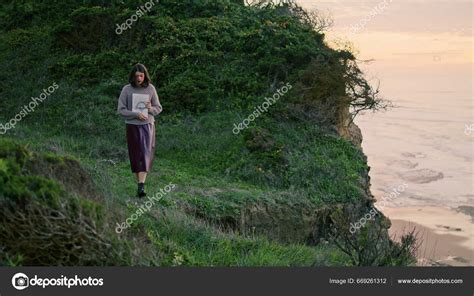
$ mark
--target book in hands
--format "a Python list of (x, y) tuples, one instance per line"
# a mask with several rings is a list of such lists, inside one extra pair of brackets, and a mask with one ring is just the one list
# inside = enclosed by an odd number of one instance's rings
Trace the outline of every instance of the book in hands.
[(132, 97), (132, 104), (133, 104), (132, 108), (132, 112), (138, 112), (142, 114), (147, 117), (148, 117), (148, 109), (146, 106), (147, 103), (151, 101), (150, 100), (149, 95), (145, 94), (133, 94)]

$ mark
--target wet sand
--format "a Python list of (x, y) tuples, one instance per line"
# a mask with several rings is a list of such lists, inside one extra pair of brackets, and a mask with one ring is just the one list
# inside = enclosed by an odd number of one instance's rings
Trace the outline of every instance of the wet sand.
[(449, 208), (433, 207), (412, 207), (410, 208), (384, 208), (384, 214), (388, 216), (393, 224), (390, 230), (390, 235), (399, 238), (401, 234), (405, 233), (415, 228), (422, 243), (418, 251), (418, 264), (424, 266), (436, 266), (440, 265), (459, 266), (474, 266), (474, 236), (472, 224), (473, 217), (458, 210), (457, 211)]

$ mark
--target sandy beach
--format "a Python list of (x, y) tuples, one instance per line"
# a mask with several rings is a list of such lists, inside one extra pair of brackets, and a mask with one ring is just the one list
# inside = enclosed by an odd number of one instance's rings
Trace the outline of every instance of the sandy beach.
[(410, 208), (386, 208), (383, 213), (388, 216), (392, 222), (392, 226), (390, 230), (392, 236), (398, 237), (405, 232), (415, 228), (422, 243), (421, 247), (418, 251), (418, 264), (424, 266), (438, 265), (461, 266), (474, 266), (474, 253), (473, 248), (474, 244), (473, 225), (473, 217), (458, 210), (448, 208), (436, 207), (412, 207)]

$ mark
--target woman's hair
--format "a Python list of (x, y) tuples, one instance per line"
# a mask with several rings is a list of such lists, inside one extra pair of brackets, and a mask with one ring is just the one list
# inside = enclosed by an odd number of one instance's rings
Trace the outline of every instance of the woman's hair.
[(147, 69), (143, 64), (139, 63), (138, 63), (133, 66), (129, 76), (129, 83), (134, 87), (139, 87), (136, 82), (135, 80), (135, 76), (136, 72), (144, 73), (144, 80), (142, 84), (142, 86), (147, 87), (151, 82), (151, 80)]

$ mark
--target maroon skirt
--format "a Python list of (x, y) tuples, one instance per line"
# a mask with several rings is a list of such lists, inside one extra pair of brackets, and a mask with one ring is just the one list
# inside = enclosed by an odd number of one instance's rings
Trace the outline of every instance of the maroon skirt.
[(154, 123), (148, 123), (150, 124), (140, 125), (126, 124), (126, 132), (129, 156), (130, 159), (131, 169), (133, 173), (144, 172), (148, 172), (151, 170), (155, 152), (155, 128)]

